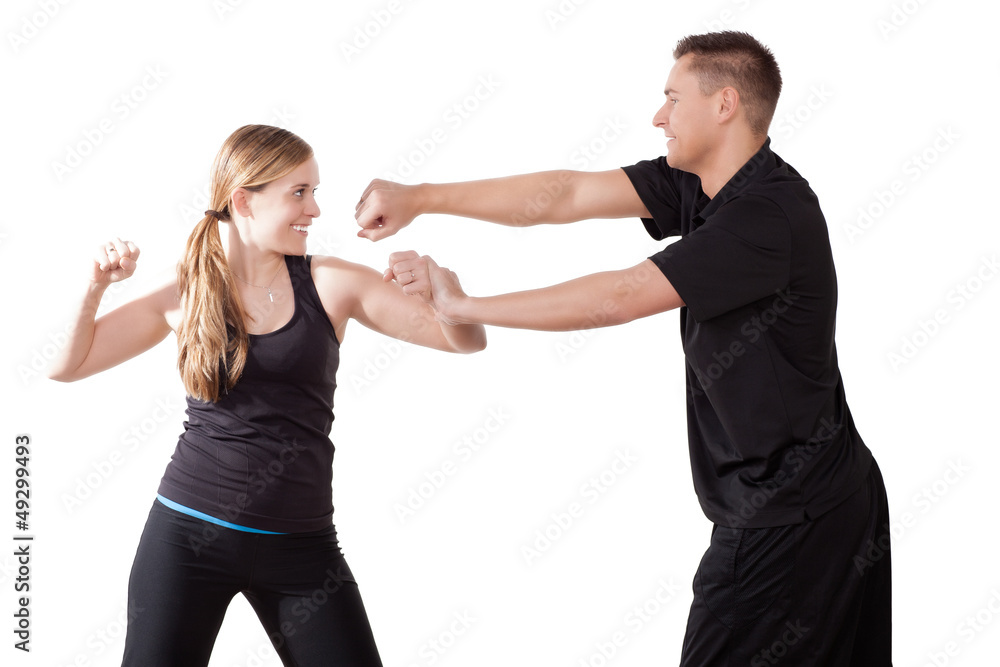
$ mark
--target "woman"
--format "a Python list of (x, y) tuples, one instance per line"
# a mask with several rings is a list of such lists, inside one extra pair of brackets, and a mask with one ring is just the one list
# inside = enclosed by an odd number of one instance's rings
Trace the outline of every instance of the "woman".
[[(311, 148), (291, 131), (253, 124), (236, 130), (226, 141), (215, 160), (211, 185), (212, 206), (190, 236), (174, 281), (93, 321), (104, 289), (134, 273), (140, 252), (134, 243), (115, 239), (97, 252), (71, 340), (50, 371), (52, 379), (71, 382), (108, 369), (151, 348), (174, 330), (178, 340), (178, 365), (188, 396), (187, 422), (163, 478), (140, 541), (129, 582), (129, 610), (135, 610), (127, 632), (123, 665), (206, 665), (230, 599), (240, 592), (247, 596), (285, 665), (381, 665), (357, 586), (340, 551), (332, 521), (331, 487), (333, 446), (329, 439), (339, 347), (351, 317), (381, 333), (442, 350), (467, 353), (486, 347), (483, 326), (439, 324), (427, 303), (407, 297), (427, 289), (427, 260), (408, 252), (395, 286), (374, 270), (331, 257), (305, 255), (309, 228), (320, 212), (314, 194), (320, 178)], [(219, 224), (228, 226), (228, 243), (223, 247)]]

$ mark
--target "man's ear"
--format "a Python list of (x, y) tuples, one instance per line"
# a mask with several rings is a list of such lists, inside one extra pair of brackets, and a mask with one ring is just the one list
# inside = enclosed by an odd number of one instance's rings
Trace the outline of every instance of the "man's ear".
[(718, 115), (717, 118), (720, 123), (728, 122), (735, 114), (740, 105), (741, 101), (738, 91), (734, 87), (727, 86), (720, 91), (719, 106), (717, 111)]

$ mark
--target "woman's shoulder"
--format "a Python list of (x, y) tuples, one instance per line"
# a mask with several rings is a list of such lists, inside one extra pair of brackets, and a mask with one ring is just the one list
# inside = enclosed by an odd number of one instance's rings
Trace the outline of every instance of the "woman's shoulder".
[(312, 279), (321, 302), (336, 331), (338, 340), (343, 341), (346, 324), (359, 303), (365, 302), (366, 295), (383, 282), (381, 274), (367, 266), (332, 256), (313, 255), (310, 262)]
[(354, 303), (372, 290), (377, 288), (384, 282), (382, 274), (368, 266), (332, 256), (316, 255), (311, 258), (311, 277), (321, 299), (328, 308), (336, 302)]
[(311, 255), (311, 270), (314, 280), (321, 279), (365, 278), (379, 275), (377, 271), (368, 266), (333, 256), (323, 255)]

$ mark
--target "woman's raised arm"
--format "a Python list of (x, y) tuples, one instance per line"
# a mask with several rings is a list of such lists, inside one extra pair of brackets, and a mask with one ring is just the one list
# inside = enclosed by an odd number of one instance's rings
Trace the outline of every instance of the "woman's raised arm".
[(175, 280), (159, 289), (113, 310), (95, 321), (95, 315), (104, 292), (112, 284), (129, 278), (136, 268), (140, 250), (134, 243), (116, 239), (101, 246), (95, 254), (92, 268), (79, 302), (67, 343), (57, 357), (53, 359), (47, 373), (51, 379), (66, 382), (78, 380), (115, 366), (149, 349), (164, 339), (171, 330), (167, 316), (168, 311), (180, 309)]

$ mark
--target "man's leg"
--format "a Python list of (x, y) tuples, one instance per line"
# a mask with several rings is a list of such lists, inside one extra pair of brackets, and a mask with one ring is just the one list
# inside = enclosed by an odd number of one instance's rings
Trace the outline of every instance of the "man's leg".
[(699, 667), (741, 665), (769, 665), (767, 656), (761, 656), (763, 661), (751, 662), (759, 647), (771, 643), (770, 637), (781, 636), (792, 601), (792, 582), (795, 570), (796, 526), (745, 530), (714, 526), (711, 543), (702, 560), (694, 580), (694, 596), (683, 647), (681, 667)]
[(864, 580), (862, 597), (857, 614), (856, 633), (853, 644), (851, 667), (863, 667), (867, 665), (891, 665), (891, 643), (892, 635), (891, 608), (891, 577), (890, 522), (886, 492), (880, 471), (873, 459), (869, 492), (871, 503), (878, 507), (877, 517), (870, 529), (870, 543), (866, 551), (855, 560), (859, 576)]
[(877, 466), (873, 465), (865, 484), (847, 500), (821, 516), (801, 524), (773, 528), (740, 530), (716, 526), (709, 546), (694, 580), (694, 596), (682, 656), (681, 667), (749, 666), (884, 667), (890, 666), (891, 640), (890, 561), (887, 529), (888, 513), (884, 490)]

